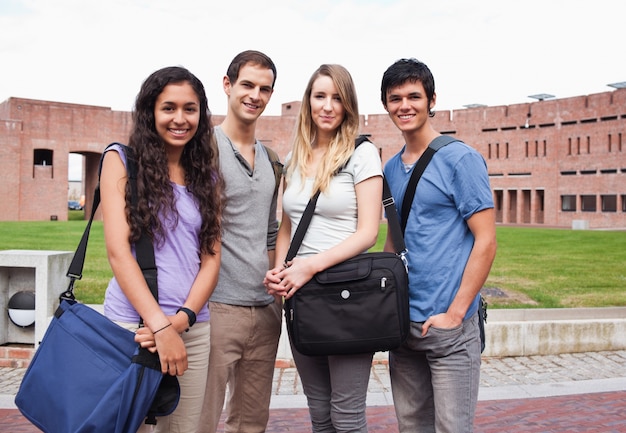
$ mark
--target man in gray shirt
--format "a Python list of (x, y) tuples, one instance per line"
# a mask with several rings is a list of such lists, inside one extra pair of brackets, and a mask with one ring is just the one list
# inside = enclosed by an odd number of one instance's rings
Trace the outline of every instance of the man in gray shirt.
[(276, 354), (281, 330), (281, 301), (266, 292), (263, 281), (266, 272), (274, 262), (274, 251), (278, 226), (276, 215), (277, 198), (276, 179), (266, 148), (255, 138), (256, 122), (272, 96), (276, 75), (275, 65), (269, 57), (257, 51), (243, 51), (232, 60), (222, 84), (228, 100), (227, 113), (223, 123), (215, 128), (219, 154), (220, 167), (225, 180), (225, 196), (226, 204), (223, 216), (222, 256), (218, 283), (209, 302), (211, 335), (208, 378), (205, 392), (203, 412), (198, 432), (214, 433), (217, 429), (225, 399), (227, 385), (229, 394), (226, 410), (225, 431), (243, 433), (264, 432), (269, 418), (269, 408)]

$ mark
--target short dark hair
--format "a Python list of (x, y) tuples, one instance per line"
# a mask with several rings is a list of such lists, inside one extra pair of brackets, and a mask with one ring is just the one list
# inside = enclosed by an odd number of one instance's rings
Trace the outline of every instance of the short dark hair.
[(260, 65), (269, 69), (272, 70), (274, 78), (273, 77), (272, 87), (273, 89), (275, 84), (277, 75), (276, 66), (270, 57), (259, 51), (251, 50), (247, 50), (240, 53), (231, 61), (226, 74), (233, 85), (237, 81), (240, 69), (244, 66), (248, 64)]
[[(386, 100), (387, 94), (390, 90), (407, 82), (421, 82), (425, 90), (429, 105), (433, 99), (435, 92), (435, 83), (432, 73), (426, 64), (414, 58), (403, 58), (395, 62), (384, 72), (381, 85), (381, 100), (384, 106), (387, 106)], [(435, 114), (432, 112), (429, 113), (431, 117)]]

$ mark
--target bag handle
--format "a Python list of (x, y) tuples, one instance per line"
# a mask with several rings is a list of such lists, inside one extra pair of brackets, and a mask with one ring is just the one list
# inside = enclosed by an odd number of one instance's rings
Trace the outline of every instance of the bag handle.
[[(74, 282), (81, 279), (84, 265), (90, 230), (96, 211), (100, 203), (101, 198), (99, 181), (95, 189), (93, 203), (90, 217), (70, 265), (66, 275), (70, 280), (68, 289), (60, 295), (60, 300), (75, 301), (74, 288)], [(140, 239), (135, 243), (136, 257), (148, 285), (154, 297), (158, 302), (158, 291), (156, 275), (156, 268), (152, 241), (146, 233), (142, 232)], [(121, 146), (126, 156), (126, 165), (128, 178), (131, 186), (131, 203), (134, 207), (138, 201), (137, 187), (136, 183), (137, 177), (137, 171), (136, 162), (132, 153), (132, 149), (123, 144), (115, 142), (108, 145), (103, 152), (100, 161), (98, 176), (100, 178), (103, 158), (107, 151), (113, 146)]]
[[(395, 252), (403, 258), (406, 252), (406, 248), (401, 229), (394, 200), (387, 182), (383, 175), (383, 192), (382, 203), (387, 216), (390, 231)], [(304, 211), (293, 238), (290, 245), (285, 262), (286, 263), (292, 260), (296, 255), (312, 218), (316, 204), (321, 191), (317, 191), (315, 195), (310, 199)], [(355, 149), (363, 142), (368, 140), (367, 136), (361, 135), (356, 140), (355, 145)]]
[(458, 140), (452, 136), (446, 135), (440, 135), (431, 141), (431, 142), (427, 148), (418, 160), (415, 166), (408, 183), (403, 200), (401, 213), (402, 217), (401, 226), (401, 231), (404, 235), (408, 218), (414, 197), (417, 185), (426, 167), (436, 152), (441, 148), (453, 142)]

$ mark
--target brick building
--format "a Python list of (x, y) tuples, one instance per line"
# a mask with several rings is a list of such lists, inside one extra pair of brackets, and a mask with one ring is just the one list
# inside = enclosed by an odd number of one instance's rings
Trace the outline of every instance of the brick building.
[[(476, 148), (486, 158), (499, 223), (591, 228), (626, 228), (626, 89), (562, 99), (552, 99), (506, 106), (480, 107), (438, 112), (433, 120), (437, 130), (454, 135)], [(17, 98), (11, 98), (0, 104), (0, 171), (2, 178), (0, 190), (4, 205), (0, 208), (0, 221), (67, 219), (68, 157), (71, 152), (84, 155), (84, 189), (86, 193), (86, 209), (90, 209), (100, 155), (105, 146), (112, 141), (126, 141), (131, 125), (131, 112), (114, 111), (109, 108)], [(261, 116), (256, 136), (283, 156), (287, 154), (300, 102), (283, 103), (281, 116)], [(383, 163), (403, 146), (402, 138), (386, 114), (362, 115), (361, 128), (381, 150)], [(219, 124), (223, 116), (214, 115), (214, 123)]]

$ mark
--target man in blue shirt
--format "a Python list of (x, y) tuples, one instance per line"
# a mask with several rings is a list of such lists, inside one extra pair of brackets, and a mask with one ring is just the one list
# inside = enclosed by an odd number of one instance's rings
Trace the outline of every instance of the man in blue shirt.
[[(481, 344), (478, 323), (479, 292), (488, 275), (496, 253), (495, 211), (484, 158), (474, 149), (459, 141), (454, 141), (436, 152), (419, 181), (406, 223), (405, 240), (408, 252), (411, 333), (404, 345), (390, 353), (390, 368), (392, 391), (400, 432), (450, 432), (467, 433), (472, 431), (479, 386)], [(410, 176), (417, 161), (432, 141), (441, 134), (434, 129), (430, 121), (436, 101), (434, 79), (427, 65), (414, 59), (402, 59), (391, 65), (383, 75), (381, 90), (382, 102), (391, 119), (403, 135), (406, 145), (385, 164), (384, 172), (400, 212)], [(385, 249), (393, 252), (389, 235)]]

